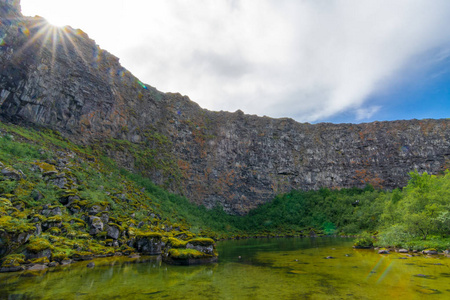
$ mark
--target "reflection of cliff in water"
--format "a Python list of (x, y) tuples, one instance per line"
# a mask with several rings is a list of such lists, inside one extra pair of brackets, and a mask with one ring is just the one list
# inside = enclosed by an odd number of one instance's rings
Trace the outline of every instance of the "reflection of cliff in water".
[(393, 253), (389, 255), (380, 255), (374, 250), (352, 250), (352, 240), (339, 238), (282, 238), (278, 239), (260, 239), (218, 242), (218, 249), (221, 254), (219, 264), (183, 267), (164, 264), (155, 257), (144, 263), (129, 263), (129, 258), (111, 258), (103, 260), (95, 260), (96, 266), (92, 268), (86, 268), (86, 262), (49, 272), (45, 275), (36, 277), (25, 277), (18, 274), (0, 274), (0, 295), (16, 299), (42, 298), (49, 299), (92, 299), (115, 298), (136, 299), (159, 298), (172, 299), (288, 299), (307, 297), (314, 299), (366, 298), (377, 299), (388, 297), (398, 299), (414, 299), (428, 294), (441, 295), (442, 299), (450, 297), (449, 258), (416, 256), (410, 258), (405, 254)]

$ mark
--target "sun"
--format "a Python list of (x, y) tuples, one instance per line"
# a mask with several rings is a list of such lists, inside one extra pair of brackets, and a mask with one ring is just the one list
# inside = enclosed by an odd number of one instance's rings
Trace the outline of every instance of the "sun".
[(41, 54), (47, 50), (51, 55), (51, 59), (50, 66), (53, 67), (57, 56), (58, 56), (58, 49), (60, 45), (67, 57), (71, 57), (70, 53), (76, 53), (86, 64), (86, 61), (82, 53), (77, 44), (77, 36), (81, 35), (82, 31), (75, 30), (68, 26), (60, 27), (50, 23), (45, 18), (35, 17), (27, 22), (20, 23), (21, 32), (28, 37), (28, 41), (18, 50), (18, 56), (28, 48), (35, 45), (39, 45)]
[(50, 25), (54, 26), (55, 27), (59, 27), (61, 28), (67, 25), (67, 19), (62, 16), (60, 17), (57, 16), (59, 15), (53, 15), (49, 16), (46, 16), (44, 17)]

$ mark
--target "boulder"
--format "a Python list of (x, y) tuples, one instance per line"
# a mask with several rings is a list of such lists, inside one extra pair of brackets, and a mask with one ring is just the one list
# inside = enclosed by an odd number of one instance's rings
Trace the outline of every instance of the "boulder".
[(96, 215), (100, 213), (101, 212), (109, 211), (109, 207), (107, 206), (103, 207), (100, 205), (94, 205), (89, 209), (88, 214), (91, 215)]
[(52, 178), (48, 181), (51, 183), (61, 189), (63, 189), (67, 188), (66, 186), (68, 183), (68, 181), (66, 177), (65, 173), (62, 173), (55, 175), (55, 178)]
[(107, 237), (116, 240), (119, 238), (120, 234), (120, 229), (116, 226), (108, 224), (108, 225), (104, 226), (106, 227)]
[(0, 257), (2, 257), (12, 252), (19, 247), (27, 242), (31, 236), (34, 232), (34, 228), (31, 224), (30, 226), (30, 230), (26, 232), (12, 232), (0, 231)]
[(438, 255), (438, 251), (437, 251), (434, 249), (425, 249), (427, 250), (423, 250), (422, 253), (428, 255)]
[(73, 260), (78, 261), (84, 261), (91, 260), (93, 259), (93, 255), (89, 253), (77, 253), (73, 255)]
[(193, 249), (209, 255), (214, 255), (214, 245), (201, 245), (197, 244), (197, 245), (194, 244), (189, 242), (186, 246), (187, 249)]
[(43, 209), (40, 213), (42, 215), (46, 216), (46, 217), (50, 216), (54, 216), (58, 215), (61, 216), (62, 214), (62, 212), (61, 207), (57, 206), (51, 206), (45, 205), (44, 204)]
[(102, 231), (103, 231), (104, 224), (100, 218), (95, 216), (89, 216), (88, 220), (88, 224), (90, 227), (90, 231), (88, 232), (92, 235), (95, 235)]
[(2, 169), (1, 173), (6, 179), (13, 180), (17, 181), (23, 178), (24, 178), (24, 176), (23, 172), (15, 170), (15, 169), (9, 167), (5, 167), (7, 168)]
[(48, 266), (44, 264), (33, 264), (29, 266), (28, 265), (27, 270), (35, 271), (38, 271), (48, 269)]
[(378, 254), (389, 254), (389, 250), (383, 249), (379, 250), (378, 249)]
[(48, 266), (49, 267), (55, 267), (59, 265), (59, 263), (55, 261), (53, 261), (49, 263)]
[(99, 218), (100, 216), (100, 218), (104, 224), (107, 224), (109, 221), (109, 213), (105, 211), (103, 212), (101, 212)]
[(161, 239), (161, 235), (154, 235), (148, 234), (150, 235), (146, 235), (138, 236), (136, 238), (135, 247), (137, 251), (143, 254), (150, 255), (157, 255), (161, 254), (162, 250), (163, 243)]
[(35, 259), (46, 257), (50, 260), (51, 260), (52, 253), (50, 249), (48, 248), (46, 249), (45, 249), (35, 252), (28, 250), (28, 249), (24, 251), (25, 257), (30, 260)]
[(68, 265), (72, 264), (73, 261), (69, 259), (70, 260), (62, 260), (61, 263), (62, 266)]

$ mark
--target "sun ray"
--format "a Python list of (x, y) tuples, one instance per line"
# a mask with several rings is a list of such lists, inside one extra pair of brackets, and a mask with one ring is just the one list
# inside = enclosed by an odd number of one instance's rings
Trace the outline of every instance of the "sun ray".
[[(43, 26), (39, 28), (37, 32), (23, 45), (18, 49), (17, 54), (18, 55), (20, 56), (25, 50), (31, 46), (40, 38), (45, 34), (49, 35), (48, 34), (48, 29), (51, 25), (47, 23), (41, 22), (41, 23)], [(47, 40), (47, 35), (46, 38)], [(42, 44), (41, 47), (43, 46)]]
[(57, 31), (59, 39), (59, 40), (61, 43), (65, 53), (67, 57), (70, 57), (68, 47), (67, 49), (66, 39), (64, 38), (63, 31), (67, 29), (66, 28), (62, 28), (62, 29)]
[[(90, 66), (85, 56), (79, 48), (79, 47), (74, 39), (75, 30), (67, 27), (61, 28), (50, 24), (45, 19), (27, 22), (28, 27), (23, 25), (24, 26), (23, 33), (28, 36), (31, 35), (27, 41), (20, 47), (16, 53), (16, 57), (18, 58), (30, 47), (37, 44), (40, 44), (39, 55), (41, 58), (46, 48), (51, 54), (50, 68), (53, 69), (58, 55), (58, 45), (62, 46), (66, 55), (70, 58), (70, 51), (67, 41), (71, 44), (76, 54), (86, 66)], [(27, 28), (31, 28), (31, 31)]]
[(381, 273), (378, 278), (376, 282), (377, 282), (377, 284), (381, 282), (386, 276), (390, 271), (393, 266), (394, 262), (395, 261), (390, 261), (392, 262), (388, 264)]
[(369, 272), (366, 277), (366, 280), (368, 280), (372, 275), (376, 273), (378, 269), (382, 264), (384, 261), (384, 257), (380, 257), (380, 258), (376, 264), (374, 266)]
[(89, 66), (89, 64), (85, 58), (82, 52), (78, 47), (70, 35), (66, 31), (62, 31), (65, 36), (72, 45), (80, 58), (82, 59), (85, 64), (85, 65)]
[[(45, 36), (42, 40), (42, 43), (40, 49), (39, 55), (42, 56), (43, 53), (48, 40), (49, 40), (50, 34), (50, 27), (44, 27), (43, 30), (45, 32)], [(48, 25), (43, 25), (46, 26)]]
[(59, 42), (57, 34), (57, 32), (61, 30), (60, 28), (54, 27), (52, 29), (52, 58), (51, 62), (52, 70), (53, 70), (55, 63), (56, 59), (57, 43)]

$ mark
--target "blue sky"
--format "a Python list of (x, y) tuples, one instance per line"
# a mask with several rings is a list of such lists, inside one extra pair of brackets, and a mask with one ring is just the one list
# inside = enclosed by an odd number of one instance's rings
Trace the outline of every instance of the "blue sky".
[[(450, 118), (450, 57), (445, 59), (431, 63), (419, 64), (412, 64), (404, 68), (400, 73), (401, 75), (385, 88), (367, 98), (367, 103), (373, 103), (380, 106), (380, 110), (363, 122), (376, 121), (385, 121), (409, 119), (425, 119), (429, 118), (433, 119)], [(331, 118), (327, 121), (336, 123), (349, 122), (357, 122), (353, 115), (348, 113), (342, 113)], [(423, 62), (433, 56), (433, 53), (426, 53), (417, 60)]]
[(102, 47), (120, 58), (121, 63), (142, 81), (165, 92), (180, 92), (207, 109), (233, 111), (240, 109), (249, 114), (266, 115), (272, 117), (289, 117), (301, 122), (347, 122), (354, 123), (400, 119), (447, 118), (450, 112), (450, 29), (450, 0), (304, 0), (170, 0), (77, 0), (21, 0), (24, 15), (41, 15), (57, 26), (67, 24), (85, 31)]

